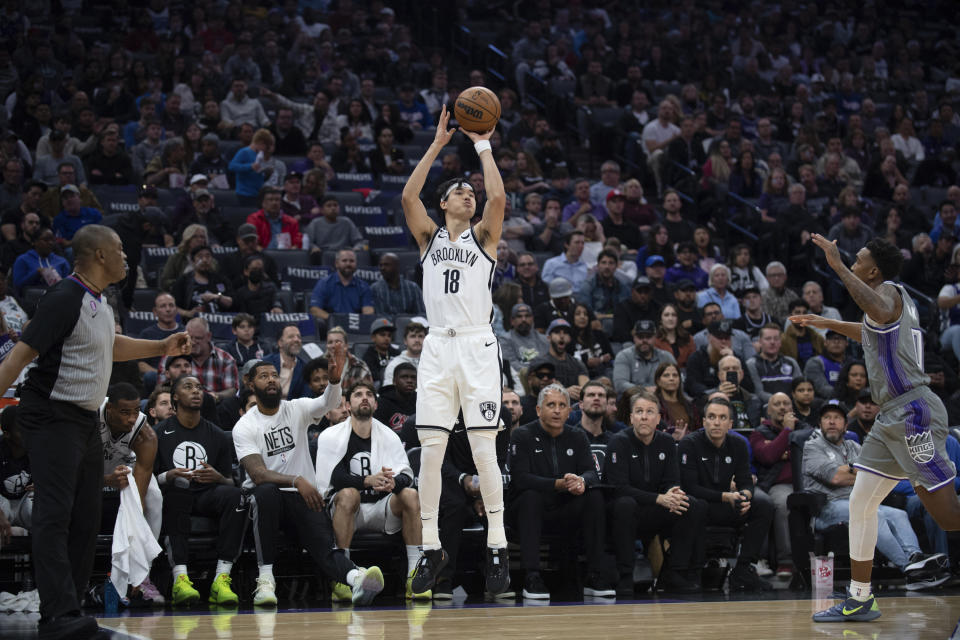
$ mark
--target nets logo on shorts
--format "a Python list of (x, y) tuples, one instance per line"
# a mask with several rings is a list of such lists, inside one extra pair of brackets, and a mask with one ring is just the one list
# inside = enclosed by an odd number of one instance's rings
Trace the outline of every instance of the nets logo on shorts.
[(490, 421), (493, 420), (496, 414), (497, 402), (487, 401), (479, 403), (479, 407), (481, 414), (486, 421)]
[(909, 436), (905, 436), (906, 445), (910, 456), (916, 462), (920, 464), (924, 464), (933, 460), (935, 453), (935, 447), (932, 436), (932, 432), (928, 431)]

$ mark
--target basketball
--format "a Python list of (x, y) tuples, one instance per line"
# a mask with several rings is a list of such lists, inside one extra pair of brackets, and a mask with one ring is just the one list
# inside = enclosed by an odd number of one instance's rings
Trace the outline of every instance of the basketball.
[(458, 95), (454, 108), (454, 114), (457, 122), (461, 128), (474, 133), (484, 133), (494, 128), (500, 118), (501, 112), (500, 102), (495, 93), (483, 86), (477, 86), (466, 89)]

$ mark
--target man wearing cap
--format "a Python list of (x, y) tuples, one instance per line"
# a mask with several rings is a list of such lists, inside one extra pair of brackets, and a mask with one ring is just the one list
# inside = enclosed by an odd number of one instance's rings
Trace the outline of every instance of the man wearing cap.
[(695, 284), (690, 279), (682, 278), (669, 285), (673, 298), (672, 302), (677, 307), (678, 321), (692, 336), (704, 328), (702, 321), (702, 311), (696, 307), (696, 291)]
[(392, 342), (396, 328), (392, 321), (386, 317), (378, 317), (371, 325), (371, 343), (363, 354), (362, 359), (367, 365), (371, 372), (375, 386), (380, 387), (380, 383), (383, 379), (383, 373), (388, 363), (395, 357), (400, 355), (401, 351)]
[(554, 319), (565, 318), (572, 301), (573, 287), (569, 281), (562, 277), (557, 277), (548, 285), (550, 300), (537, 306), (534, 311), (534, 325), (538, 331), (544, 331)]
[(537, 419), (537, 399), (542, 388), (555, 382), (555, 376), (556, 368), (553, 363), (543, 357), (532, 361), (526, 372), (526, 388), (530, 391), (520, 398), (521, 408), (521, 415), (516, 424), (520, 425), (527, 424)]
[[(840, 523), (850, 522), (850, 498), (858, 471), (853, 465), (860, 456), (860, 445), (852, 440), (845, 439), (845, 413), (838, 404), (827, 403), (820, 410), (820, 428), (804, 444), (802, 466), (804, 490), (825, 494), (827, 502), (815, 519), (815, 530), (822, 531)], [(937, 586), (950, 578), (947, 570), (931, 569), (923, 567), (924, 557), (906, 511), (881, 504), (877, 512), (879, 523), (876, 548), (905, 574), (907, 590), (915, 590)]]
[(63, 209), (60, 190), (65, 186), (70, 185), (80, 192), (81, 206), (96, 209), (102, 212), (103, 207), (91, 190), (78, 182), (75, 167), (69, 163), (62, 163), (58, 168), (57, 176), (59, 180), (56, 187), (48, 189), (41, 197), (38, 209), (41, 215), (51, 221)]
[(638, 226), (627, 222), (624, 218), (624, 210), (626, 202), (626, 195), (618, 189), (612, 189), (606, 195), (606, 215), (601, 224), (605, 238), (615, 237), (629, 249), (638, 249), (643, 244), (641, 235)]
[(573, 339), (573, 331), (569, 322), (563, 319), (556, 319), (551, 322), (547, 331), (547, 337), (550, 343), (550, 347), (546, 355), (541, 356), (530, 363), (529, 368), (536, 370), (541, 362), (549, 362), (554, 365), (556, 381), (565, 387), (573, 400), (578, 402), (582, 385), (589, 381), (588, 371), (582, 362), (567, 353), (567, 347)]
[(636, 385), (649, 386), (654, 386), (654, 374), (661, 363), (677, 363), (672, 353), (653, 347), (656, 330), (656, 325), (654, 321), (647, 319), (641, 319), (636, 322), (632, 330), (633, 348), (625, 348), (616, 355), (614, 362), (613, 384), (618, 394)]
[(210, 191), (204, 188), (200, 188), (193, 191), (190, 195), (190, 208), (186, 210), (186, 214), (177, 225), (175, 221), (177, 238), (181, 237), (185, 229), (192, 224), (202, 224), (207, 230), (208, 239), (212, 246), (227, 245), (233, 233), (230, 225), (216, 205), (214, 196)]
[(302, 193), (302, 173), (294, 171), (289, 171), (284, 178), (281, 206), (283, 213), (292, 217), (297, 220), (301, 227), (305, 227), (322, 213), (320, 206), (314, 198), (310, 195)]
[(638, 276), (634, 282), (631, 289), (630, 298), (621, 302), (616, 306), (614, 314), (614, 326), (611, 338), (614, 341), (625, 342), (631, 339), (633, 328), (639, 320), (649, 320), (655, 324), (659, 316), (661, 305), (653, 300), (653, 288), (649, 279), (645, 276)]
[(305, 233), (309, 239), (311, 260), (314, 264), (318, 264), (323, 252), (329, 250), (338, 250), (346, 248), (360, 248), (365, 244), (365, 239), (355, 224), (350, 218), (340, 216), (340, 206), (338, 200), (333, 195), (326, 195), (319, 206), (319, 210), (322, 215), (313, 219), (306, 228)]
[(658, 255), (653, 255), (646, 258), (644, 262), (644, 272), (647, 278), (650, 280), (653, 291), (653, 300), (662, 306), (671, 302), (671, 291), (665, 281), (666, 266), (664, 258)]
[(193, 265), (193, 270), (178, 277), (171, 289), (172, 294), (176, 300), (179, 314), (184, 318), (193, 318), (202, 312), (216, 312), (231, 308), (233, 304), (230, 284), (224, 276), (218, 272), (211, 248), (207, 245), (200, 245), (190, 250), (190, 258)]
[[(732, 352), (744, 363), (757, 354), (749, 335), (733, 326), (733, 321), (725, 318), (722, 310), (716, 302), (708, 302), (702, 308), (702, 325), (707, 328), (712, 323), (720, 321), (727, 321), (730, 327)], [(708, 345), (708, 330), (705, 328), (694, 334), (694, 342), (699, 349)]]
[(734, 328), (744, 332), (752, 339), (758, 338), (761, 328), (771, 323), (782, 326), (782, 322), (768, 314), (763, 309), (761, 290), (754, 283), (740, 291), (743, 310), (741, 316), (735, 320), (733, 324)]
[(192, 163), (189, 169), (191, 175), (200, 174), (206, 175), (210, 181), (207, 187), (219, 189), (227, 189), (231, 187), (231, 177), (228, 173), (228, 162), (220, 152), (220, 140), (218, 134), (210, 132), (203, 135), (201, 139), (200, 153)]
[(399, 88), (398, 95), (399, 99), (396, 105), (401, 119), (407, 123), (410, 127), (414, 131), (432, 128), (433, 119), (425, 104), (415, 100), (415, 89), (413, 85), (408, 83), (403, 83)]
[(791, 394), (793, 382), (803, 377), (800, 366), (795, 359), (780, 353), (782, 330), (779, 325), (770, 323), (761, 329), (759, 335), (760, 350), (757, 355), (746, 361), (746, 368), (752, 380), (754, 391), (764, 404), (776, 393)]
[(698, 266), (698, 252), (696, 246), (691, 242), (681, 242), (678, 246), (676, 255), (677, 261), (674, 265), (668, 268), (665, 275), (665, 280), (668, 284), (684, 279), (690, 280), (698, 291), (707, 288), (709, 275)]
[(243, 272), (245, 261), (250, 255), (260, 255), (264, 261), (264, 273), (275, 284), (279, 285), (280, 281), (276, 263), (273, 258), (263, 252), (263, 248), (259, 245), (257, 230), (252, 224), (244, 223), (238, 227), (235, 238), (238, 251), (222, 255), (218, 259), (221, 271), (228, 279), (234, 287), (239, 287), (244, 281)]
[(828, 330), (825, 336), (823, 350), (819, 355), (815, 355), (808, 359), (804, 367), (804, 376), (812, 382), (817, 396), (825, 399), (833, 397), (835, 384), (839, 376), (840, 371), (847, 362), (847, 354), (848, 340), (846, 336), (834, 330)]
[(393, 316), (399, 314), (419, 315), (425, 313), (425, 308), (422, 293), (418, 285), (400, 274), (399, 259), (395, 253), (390, 252), (382, 255), (379, 262), (379, 270), (382, 278), (370, 286), (373, 297), (373, 305), (377, 312)]
[(506, 337), (500, 339), (501, 353), (502, 360), (513, 368), (519, 370), (533, 360), (548, 353), (550, 348), (550, 343), (543, 333), (533, 330), (534, 314), (529, 304), (519, 303), (513, 306), (511, 310), (511, 328)]
[[(724, 320), (716, 320), (709, 323), (706, 331), (706, 344), (699, 346), (688, 359), (686, 365), (686, 374), (684, 389), (692, 398), (697, 398), (711, 390), (716, 389), (727, 380), (718, 376), (718, 368), (720, 359), (726, 356), (735, 356), (732, 347), (732, 322)], [(738, 381), (734, 388), (739, 385), (739, 381), (742, 377), (742, 369)]]
[(564, 253), (546, 260), (544, 264), (542, 275), (543, 281), (549, 283), (559, 277), (566, 279), (574, 288), (578, 288), (587, 279), (588, 273), (588, 268), (585, 262), (581, 259), (585, 241), (583, 231), (575, 230), (566, 235), (564, 242)]
[(132, 161), (129, 155), (120, 147), (120, 134), (114, 130), (107, 130), (100, 135), (99, 142), (95, 151), (86, 159), (85, 170), (90, 184), (125, 185), (133, 183), (134, 178)]
[(866, 437), (871, 430), (875, 419), (879, 412), (879, 407), (873, 400), (870, 390), (866, 388), (861, 390), (857, 397), (853, 410), (849, 414), (849, 419), (846, 424), (846, 430), (857, 434), (860, 443), (863, 443)]
[(406, 348), (398, 355), (391, 359), (384, 369), (382, 381), (383, 386), (391, 384), (394, 378), (394, 371), (398, 365), (404, 362), (410, 363), (415, 367), (419, 367), (423, 344), (428, 328), (415, 319), (408, 323), (404, 329), (404, 344)]
[(577, 301), (587, 305), (599, 319), (612, 317), (617, 305), (627, 300), (630, 295), (629, 289), (614, 276), (620, 259), (612, 250), (604, 249), (598, 254), (596, 270), (594, 275), (587, 278), (581, 285), (576, 297)]
[(54, 218), (52, 226), (58, 240), (58, 244), (63, 247), (69, 247), (76, 232), (84, 226), (91, 224), (98, 224), (102, 219), (102, 215), (99, 210), (83, 206), (79, 189), (74, 185), (67, 185), (60, 188), (62, 211)]

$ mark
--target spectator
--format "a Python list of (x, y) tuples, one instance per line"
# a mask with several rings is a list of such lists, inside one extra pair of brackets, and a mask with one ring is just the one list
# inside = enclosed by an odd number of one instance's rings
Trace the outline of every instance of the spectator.
[(108, 130), (101, 135), (96, 151), (87, 158), (85, 168), (90, 184), (125, 185), (133, 183), (134, 179), (133, 164), (129, 155), (121, 149), (119, 134), (113, 130)]
[(698, 293), (697, 300), (698, 307), (702, 307), (709, 302), (717, 303), (721, 308), (724, 318), (735, 320), (740, 317), (740, 307), (736, 298), (727, 288), (730, 281), (730, 270), (726, 265), (716, 264), (710, 269), (708, 282), (709, 288)]
[(422, 293), (418, 285), (400, 274), (399, 260), (396, 254), (389, 252), (381, 256), (378, 267), (382, 278), (370, 286), (373, 298), (373, 305), (377, 312), (392, 316), (399, 314), (418, 315), (425, 313)]
[(633, 327), (641, 320), (647, 320), (655, 324), (659, 317), (661, 305), (653, 299), (653, 288), (648, 276), (639, 276), (634, 280), (631, 290), (629, 299), (622, 301), (615, 307), (612, 339), (617, 342), (625, 342), (631, 339)]
[(595, 274), (587, 278), (580, 286), (576, 297), (578, 301), (586, 305), (599, 318), (612, 318), (616, 306), (628, 299), (630, 295), (627, 287), (614, 276), (620, 259), (613, 251), (603, 250), (598, 254)]
[[(809, 313), (819, 315), (825, 318), (836, 320), (842, 320), (839, 312), (836, 308), (824, 305), (824, 298), (821, 286), (816, 281), (808, 281), (803, 286), (802, 293), (804, 301), (808, 304)], [(822, 337), (826, 333), (825, 329), (814, 328)]]
[[(3, 232), (7, 232), (9, 226), (13, 226), (16, 230), (14, 237), (7, 239), (0, 247), (0, 270), (8, 274), (16, 258), (32, 248), (34, 239), (41, 229), (41, 221), (39, 215), (35, 212), (20, 212), (19, 220), (14, 224), (3, 222)], [(39, 187), (32, 189), (35, 193), (25, 196), (24, 203), (35, 201), (39, 195)], [(17, 219), (17, 214), (8, 214), (7, 220)]]
[(646, 319), (636, 321), (632, 331), (634, 347), (630, 348), (624, 348), (618, 353), (614, 361), (613, 383), (618, 394), (634, 386), (640, 385), (650, 387), (654, 385), (654, 373), (663, 362), (677, 363), (671, 353), (657, 348), (653, 346), (656, 329), (656, 325), (654, 321)]
[(0, 278), (0, 322), (2, 322), (1, 330), (5, 329), (8, 336), (12, 339), (18, 338), (29, 319), (27, 315), (14, 296), (8, 293), (8, 288), (10, 283), (7, 275)]
[(594, 378), (607, 375), (611, 372), (614, 355), (608, 338), (602, 329), (593, 327), (597, 322), (596, 318), (587, 306), (581, 303), (575, 303), (568, 314), (568, 320), (572, 326), (574, 337), (567, 347), (568, 353), (580, 359), (586, 367), (590, 376)]
[[(322, 170), (326, 176), (327, 181), (333, 180), (334, 176), (334, 170), (330, 163), (326, 159), (326, 155), (323, 144), (319, 142), (313, 142), (309, 145), (306, 158), (296, 162), (291, 165), (291, 171), (299, 172), (304, 175), (305, 183), (304, 185), (305, 191), (307, 186), (306, 181), (309, 173), (315, 170)], [(338, 129), (336, 135), (328, 144), (333, 144), (340, 140), (339, 130)], [(315, 199), (319, 199), (317, 195), (313, 194)]]
[(409, 83), (404, 83), (399, 86), (398, 95), (399, 99), (396, 105), (401, 119), (414, 131), (428, 129), (433, 127), (433, 119), (426, 105), (415, 100), (415, 89), (413, 85)]
[(372, 293), (369, 284), (354, 276), (357, 266), (356, 254), (350, 249), (341, 249), (337, 254), (334, 273), (324, 279), (319, 280), (312, 290), (309, 309), (310, 313), (319, 320), (325, 321), (331, 313), (354, 313), (373, 314), (374, 310)]
[(541, 332), (532, 330), (534, 317), (530, 305), (523, 303), (513, 305), (510, 315), (511, 328), (506, 337), (500, 339), (502, 359), (515, 369), (519, 369), (535, 359), (548, 353), (550, 348), (548, 339)]
[(303, 132), (295, 124), (293, 110), (288, 107), (282, 107), (277, 109), (275, 121), (270, 129), (276, 140), (276, 153), (283, 156), (305, 156), (307, 151), (307, 143)]
[(782, 322), (778, 319), (772, 317), (763, 310), (762, 303), (762, 293), (756, 285), (750, 285), (738, 292), (741, 297), (742, 307), (742, 315), (734, 323), (734, 328), (744, 332), (754, 341), (758, 338), (762, 328), (769, 324), (775, 324), (782, 327)]
[[(601, 180), (590, 186), (590, 200), (596, 207), (605, 207), (608, 201), (608, 196), (611, 192), (618, 191), (620, 184), (620, 179), (621, 173), (619, 165), (613, 161), (606, 161), (600, 166)], [(598, 220), (603, 220), (606, 216), (598, 216), (594, 214)]]
[(257, 231), (259, 245), (267, 249), (299, 249), (302, 245), (302, 235), (296, 220), (282, 212), (281, 202), (282, 198), (282, 191), (272, 187), (268, 187), (262, 190), (261, 209), (249, 215), (246, 222), (253, 225)]
[(721, 382), (715, 371), (720, 359), (726, 356), (733, 355), (732, 342), (732, 324), (728, 321), (710, 319), (708, 323), (705, 315), (707, 338), (706, 344), (698, 345), (697, 350), (688, 358), (686, 370), (685, 389), (690, 396), (696, 399), (712, 390), (717, 389)]
[[(655, 389), (653, 393), (658, 400), (661, 416), (661, 428), (670, 433), (675, 441), (681, 440), (688, 434), (702, 427), (700, 413), (697, 407), (683, 391), (681, 370), (678, 364), (665, 361), (658, 366), (653, 377)], [(631, 394), (628, 389), (625, 397)]]
[(754, 263), (750, 246), (745, 244), (738, 244), (731, 250), (728, 265), (730, 272), (730, 281), (729, 288), (738, 298), (742, 297), (747, 289), (754, 287), (761, 293), (769, 287), (769, 283), (761, 271)]
[(200, 174), (204, 175), (209, 179), (209, 188), (224, 189), (232, 188), (228, 174), (228, 162), (220, 152), (220, 137), (213, 132), (202, 135), (200, 147), (201, 153), (194, 159), (187, 158), (191, 162), (189, 170), (191, 175)]
[(102, 214), (98, 210), (83, 206), (79, 188), (73, 185), (67, 185), (60, 188), (62, 211), (53, 219), (52, 228), (56, 235), (58, 245), (62, 247), (69, 247), (76, 232), (81, 228), (89, 224), (98, 224), (102, 219)]
[(75, 168), (70, 164), (62, 164), (58, 169), (59, 184), (55, 187), (49, 188), (42, 194), (38, 208), (40, 214), (50, 222), (62, 210), (61, 195), (61, 189), (69, 184), (80, 191), (81, 206), (96, 209), (102, 212), (104, 209), (93, 193), (85, 186), (77, 182)]
[(843, 210), (841, 221), (831, 227), (827, 236), (828, 240), (836, 241), (838, 248), (851, 259), (875, 235), (872, 229), (861, 222), (861, 216), (860, 211), (854, 208), (847, 208)]
[(235, 315), (232, 322), (232, 332), (235, 337), (226, 350), (234, 359), (241, 370), (246, 369), (247, 362), (263, 359), (265, 351), (263, 347), (256, 339), (257, 322), (255, 316), (241, 312)]
[(847, 412), (848, 416), (854, 411), (856, 403), (862, 391), (868, 387), (869, 381), (864, 363), (859, 360), (850, 360), (840, 371), (834, 389), (833, 397), (837, 400), (840, 406)]
[(675, 264), (666, 271), (664, 280), (668, 284), (675, 283), (681, 280), (687, 280), (692, 282), (698, 291), (707, 289), (709, 277), (707, 273), (700, 268), (697, 262), (697, 250), (692, 241), (682, 242), (678, 245)]
[[(256, 129), (263, 129), (270, 126), (270, 122), (261, 104), (258, 100), (249, 97), (247, 93), (247, 83), (245, 79), (237, 77), (232, 81), (230, 92), (226, 98), (220, 103), (220, 111), (222, 118), (233, 126), (238, 127), (243, 124), (250, 124)], [(250, 67), (256, 67), (252, 63)], [(255, 79), (253, 83), (259, 83)]]
[(671, 303), (667, 303), (661, 309), (657, 325), (654, 347), (672, 354), (677, 364), (681, 368), (685, 366), (687, 360), (696, 348), (693, 338), (684, 326), (680, 322), (677, 306)]
[(306, 140), (317, 141), (309, 143), (307, 151), (308, 160), (313, 161), (308, 167), (296, 162), (290, 169), (303, 173), (317, 166), (314, 154), (316, 146), (320, 148), (320, 159), (322, 156), (324, 143), (335, 143), (339, 138), (339, 128), (337, 124), (337, 113), (335, 109), (330, 109), (331, 100), (329, 94), (324, 91), (315, 92), (312, 103), (306, 103), (295, 102), (264, 87), (260, 87), (261, 96), (272, 98), (284, 109), (290, 109), (294, 114), (296, 119), (295, 124), (300, 130)]
[(191, 224), (184, 229), (177, 251), (168, 258), (159, 278), (159, 285), (161, 290), (170, 292), (179, 278), (193, 268), (190, 258), (192, 251), (198, 247), (208, 245), (208, 239), (206, 228), (198, 224)]
[(683, 490), (691, 496), (707, 502), (707, 524), (726, 526), (747, 525), (743, 530), (737, 564), (729, 574), (731, 590), (770, 591), (772, 586), (757, 575), (753, 563), (759, 560), (762, 546), (773, 518), (774, 509), (769, 497), (762, 493), (757, 493), (751, 476), (749, 453), (743, 439), (726, 435), (734, 425), (734, 410), (730, 403), (721, 399), (707, 401), (704, 410), (704, 429), (686, 436), (679, 444), (681, 478)]
[(51, 229), (41, 229), (33, 243), (33, 248), (17, 257), (13, 265), (13, 286), (21, 297), (25, 287), (40, 287), (46, 289), (70, 274), (70, 266), (66, 259), (52, 252), (57, 242)]
[(521, 286), (521, 298), (534, 309), (544, 303), (549, 303), (550, 299), (548, 286), (541, 278), (539, 274), (539, 266), (532, 253), (523, 251), (517, 253), (516, 272), (515, 282)]
[(677, 451), (673, 438), (659, 431), (660, 409), (657, 397), (645, 390), (631, 396), (631, 428), (612, 437), (607, 447), (611, 459), (604, 469), (606, 482), (614, 486), (615, 500), (608, 506), (619, 575), (617, 596), (632, 598), (634, 593), (633, 572), (635, 541), (638, 535), (645, 548), (649, 548), (654, 535), (669, 536), (670, 542), (669, 562), (662, 568), (657, 581), (658, 588), (672, 593), (692, 593), (700, 590), (700, 569), (704, 558), (703, 537), (707, 508), (706, 503), (686, 494), (680, 487), (681, 479)]
[(862, 445), (871, 430), (880, 409), (878, 405), (874, 402), (869, 389), (862, 389), (858, 395), (853, 409), (848, 415), (848, 419), (846, 427), (847, 431), (855, 434)]
[(763, 327), (759, 333), (759, 339), (760, 349), (756, 356), (746, 361), (746, 368), (751, 378), (754, 391), (761, 401), (765, 403), (776, 393), (789, 394), (795, 381), (802, 377), (801, 369), (796, 360), (780, 353), (782, 331), (779, 325), (770, 324)]
[(146, 165), (143, 170), (143, 179), (146, 184), (154, 185), (164, 188), (183, 188), (186, 184), (189, 165), (183, 138), (175, 137), (167, 140), (163, 143), (161, 153), (153, 157)]
[(236, 235), (237, 252), (228, 253), (220, 260), (222, 273), (227, 276), (236, 289), (244, 282), (243, 271), (246, 259), (253, 255), (257, 255), (264, 260), (264, 272), (268, 279), (276, 285), (281, 284), (276, 263), (273, 258), (263, 252), (263, 247), (259, 245), (257, 229), (253, 224), (245, 223), (239, 226)]
[[(604, 533), (603, 495), (599, 491), (587, 489), (599, 482), (590, 454), (589, 444), (582, 431), (564, 425), (570, 413), (570, 397), (561, 385), (552, 384), (541, 389), (537, 404), (538, 421), (513, 430), (510, 443), (511, 498), (508, 502), (512, 522), (520, 533), (522, 566), (525, 571), (523, 594), (526, 599), (549, 599), (550, 595), (539, 573), (539, 550), (541, 534), (545, 526), (554, 531), (564, 531), (568, 536), (574, 531), (581, 531), (589, 558), (588, 567), (598, 567)], [(604, 581), (600, 572), (590, 571), (586, 579), (584, 589), (586, 595), (608, 596), (616, 594)], [(571, 455), (555, 456), (559, 462), (552, 465), (542, 453), (548, 449), (553, 452), (572, 451)], [(534, 438), (541, 447), (535, 451)]]
[(24, 174), (23, 166), (20, 160), (15, 158), (10, 158), (4, 161), (3, 177), (3, 181), (0, 185), (0, 210), (16, 209), (20, 204), (23, 196)]
[(828, 330), (824, 340), (822, 353), (808, 359), (804, 368), (804, 377), (809, 379), (813, 385), (817, 396), (824, 399), (833, 397), (835, 385), (838, 379), (840, 372), (847, 360), (846, 354), (848, 343), (846, 336), (833, 330)]
[[(725, 319), (722, 311), (716, 302), (708, 302), (702, 309), (702, 326), (709, 327), (713, 322), (726, 321), (731, 326), (732, 334), (732, 353), (745, 362), (757, 354), (750, 338), (746, 333), (733, 327), (733, 323)], [(694, 341), (698, 348), (708, 344), (708, 331), (705, 327), (694, 335)]]
[(352, 247), (358, 249), (363, 247), (365, 240), (353, 221), (349, 217), (340, 217), (340, 206), (336, 197), (329, 195), (322, 199), (319, 209), (322, 215), (313, 219), (306, 228), (305, 233), (309, 240), (310, 245), (311, 259), (314, 264), (319, 262), (324, 251), (339, 250)]
[(348, 129), (344, 129), (340, 135), (338, 148), (333, 155), (331, 162), (333, 169), (338, 173), (348, 173), (365, 174), (370, 172), (370, 168), (367, 162), (366, 155), (359, 145), (356, 137)]
[(790, 396), (778, 391), (770, 397), (767, 409), (767, 416), (749, 438), (757, 471), (757, 487), (770, 497), (774, 508), (773, 528), (777, 562), (777, 577), (785, 578), (792, 576), (793, 568), (787, 504), (789, 495), (793, 493), (793, 483), (791, 457), (791, 434), (801, 425), (794, 411)]
[(188, 226), (196, 224), (202, 226), (206, 229), (209, 242), (215, 247), (227, 245), (233, 236), (234, 232), (215, 203), (214, 195), (204, 187), (189, 192), (190, 201), (184, 208), (183, 214), (179, 221), (175, 221), (176, 235), (180, 238)]
[(658, 107), (656, 119), (649, 122), (643, 127), (642, 139), (644, 152), (647, 159), (647, 165), (656, 177), (658, 187), (658, 191), (662, 191), (661, 187), (664, 172), (663, 165), (664, 154), (670, 144), (681, 135), (681, 129), (673, 123), (674, 115), (674, 105), (668, 100), (663, 100)]
[[(664, 305), (671, 302), (670, 292), (665, 282), (666, 267), (664, 259), (658, 255), (654, 255), (647, 258), (644, 264), (644, 271), (646, 276), (650, 279), (653, 290), (653, 299), (660, 304)], [(634, 271), (637, 267), (632, 262), (622, 263), (617, 276), (621, 273), (625, 275), (628, 270), (623, 267), (633, 267)]]
[(427, 327), (419, 322), (412, 320), (406, 326), (404, 330), (404, 344), (405, 348), (401, 353), (390, 360), (383, 371), (382, 384), (387, 386), (394, 378), (394, 371), (400, 364), (406, 362), (418, 368), (424, 340), (427, 332)]
[(245, 280), (241, 287), (233, 288), (229, 310), (234, 313), (247, 313), (257, 317), (261, 314), (269, 312), (280, 313), (286, 311), (278, 297), (278, 291), (276, 285), (265, 276), (263, 256), (255, 254), (247, 257), (244, 263), (244, 276)]
[(366, 363), (348, 351), (349, 347), (346, 331), (342, 327), (336, 326), (328, 330), (326, 344), (327, 355), (328, 359), (339, 349), (347, 350), (347, 363), (342, 377), (344, 381), (349, 382), (348, 388), (359, 382), (363, 382), (373, 385), (372, 374)]
[(263, 361), (273, 365), (278, 373), (281, 396), (288, 400), (312, 396), (309, 390), (309, 380), (303, 376), (305, 361), (301, 356), (302, 346), (302, 339), (300, 331), (296, 325), (288, 324), (283, 327), (277, 340), (277, 352), (264, 356)]
[(800, 296), (794, 291), (787, 287), (787, 269), (779, 260), (768, 263), (765, 269), (766, 277), (769, 283), (769, 288), (762, 292), (763, 306), (764, 312), (775, 318), (786, 318), (790, 311), (790, 307), (794, 301), (799, 300)]
[(534, 325), (538, 331), (545, 332), (546, 328), (554, 319), (565, 318), (572, 302), (573, 288), (565, 278), (559, 277), (550, 282), (549, 289), (550, 301), (537, 306), (534, 310)]
[(25, 536), (32, 525), (32, 516), (34, 497), (34, 490), (30, 468), (30, 463), (17, 418), (19, 407), (15, 406), (5, 408), (0, 417), (0, 427), (2, 431), (0, 438), (0, 528), (5, 523), (12, 528), (6, 530), (7, 535)]
[(292, 217), (297, 221), (301, 228), (306, 228), (310, 222), (321, 215), (321, 209), (317, 202), (312, 196), (302, 192), (302, 175), (294, 170), (286, 174), (283, 184), (283, 197), (281, 203), (283, 213)]
[[(202, 318), (193, 318), (186, 323), (186, 330), (191, 340), (191, 361), (193, 372), (201, 382), (205, 392), (211, 394), (217, 403), (236, 394), (238, 387), (238, 370), (235, 360), (225, 351), (213, 345), (208, 323)], [(158, 385), (167, 382), (167, 362), (173, 358), (164, 356), (160, 361), (158, 368)]]
[(606, 215), (602, 222), (602, 229), (604, 236), (608, 238), (615, 237), (628, 249), (639, 249), (642, 245), (641, 230), (634, 221), (627, 221), (624, 215), (626, 196), (620, 190), (614, 189), (608, 192), (606, 198)]
[[(176, 302), (173, 296), (165, 292), (161, 292), (156, 295), (152, 311), (157, 321), (156, 323), (141, 330), (137, 337), (141, 339), (162, 340), (185, 329), (178, 320)], [(160, 356), (150, 358), (140, 359), (137, 364), (144, 381), (145, 388), (151, 389), (156, 385), (157, 375), (157, 370), (160, 360)]]
[(388, 363), (395, 357), (400, 355), (400, 350), (392, 342), (396, 328), (392, 321), (385, 317), (378, 317), (371, 325), (371, 343), (363, 354), (362, 358), (370, 370), (377, 387), (384, 378), (384, 371)]
[[(849, 521), (849, 498), (859, 469), (853, 466), (860, 453), (860, 444), (844, 438), (845, 414), (838, 405), (827, 404), (821, 410), (819, 431), (806, 442), (803, 451), (803, 465), (804, 489), (826, 495), (827, 501), (815, 519), (815, 530), (820, 531), (839, 523)], [(880, 524), (876, 547), (892, 563), (904, 573), (909, 591), (936, 586), (949, 579), (949, 573), (944, 571), (932, 575), (923, 565), (927, 559), (921, 552), (918, 541), (906, 511), (882, 505), (878, 509)]]
[(695, 334), (704, 328), (702, 322), (703, 310), (697, 309), (696, 304), (696, 288), (692, 281), (686, 278), (675, 281), (670, 287), (679, 321), (679, 326), (683, 328), (690, 334)]
[[(806, 327), (799, 327), (788, 321), (783, 335), (781, 351), (784, 355), (795, 358), (803, 367), (806, 362), (815, 355), (822, 354), (824, 350), (824, 338), (818, 332)], [(807, 313), (808, 309), (807, 303), (799, 299), (790, 306), (790, 315), (801, 315)]]
[(274, 143), (272, 134), (265, 129), (259, 129), (254, 134), (249, 146), (239, 149), (229, 164), (228, 170), (235, 174), (236, 184), (236, 193), (245, 203), (249, 203), (258, 196), (264, 184), (266, 178), (262, 171), (263, 151)]
[(162, 153), (163, 128), (159, 120), (152, 120), (147, 125), (145, 137), (135, 146), (131, 148), (131, 155), (134, 172), (138, 175), (142, 174), (151, 161)]
[[(583, 179), (575, 181), (574, 190), (574, 200), (563, 207), (561, 216), (558, 222), (566, 222), (573, 226), (575, 226), (581, 216), (585, 214), (590, 214), (598, 219), (602, 219), (605, 214), (605, 209), (603, 205), (599, 204), (594, 204), (590, 196), (591, 185), (589, 180)], [(548, 204), (549, 200), (544, 203), (545, 213), (544, 219), (549, 211)]]
[(183, 318), (193, 318), (202, 312), (215, 313), (233, 307), (232, 287), (225, 277), (220, 273), (214, 260), (212, 251), (208, 245), (200, 245), (190, 251), (190, 259), (193, 266), (193, 270), (180, 276), (173, 285), (171, 292), (177, 303), (177, 311)]
[(51, 154), (38, 157), (34, 169), (33, 178), (43, 182), (50, 186), (56, 186), (59, 167), (66, 162), (72, 165), (75, 171), (78, 183), (87, 183), (82, 162), (79, 157), (66, 151), (67, 134), (60, 130), (53, 130), (50, 134)]
[(581, 386), (589, 380), (587, 369), (580, 360), (575, 359), (567, 354), (567, 345), (573, 340), (572, 327), (565, 319), (556, 319), (551, 322), (546, 333), (550, 346), (547, 354), (531, 361), (528, 370), (537, 370), (541, 362), (550, 362), (554, 367), (554, 376), (556, 381), (564, 386), (570, 397), (579, 400)]

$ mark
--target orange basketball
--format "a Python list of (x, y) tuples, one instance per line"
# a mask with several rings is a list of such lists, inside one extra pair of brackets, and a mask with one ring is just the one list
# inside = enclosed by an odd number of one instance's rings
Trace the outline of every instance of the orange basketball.
[(454, 116), (460, 127), (468, 131), (476, 133), (484, 133), (494, 128), (501, 116), (501, 107), (499, 99), (493, 91), (481, 86), (475, 86), (462, 91), (457, 98), (454, 108)]

